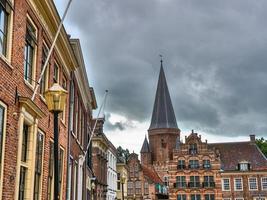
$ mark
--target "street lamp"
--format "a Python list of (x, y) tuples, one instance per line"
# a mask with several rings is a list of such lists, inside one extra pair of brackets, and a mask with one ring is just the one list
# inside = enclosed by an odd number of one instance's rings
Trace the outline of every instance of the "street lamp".
[(47, 105), (49, 111), (53, 113), (54, 117), (54, 198), (55, 200), (59, 200), (60, 197), (59, 192), (59, 162), (58, 164), (59, 158), (58, 152), (59, 147), (58, 140), (59, 136), (58, 121), (58, 116), (64, 109), (66, 101), (67, 93), (67, 91), (62, 88), (58, 83), (54, 83), (52, 87), (48, 89), (45, 93), (45, 97)]
[(123, 174), (121, 178), (122, 190), (122, 200), (124, 200), (124, 186), (126, 178), (124, 174)]

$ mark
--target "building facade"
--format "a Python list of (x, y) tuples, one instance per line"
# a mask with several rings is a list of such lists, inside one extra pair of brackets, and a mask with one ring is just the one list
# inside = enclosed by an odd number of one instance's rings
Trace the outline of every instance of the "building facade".
[[(69, 151), (68, 184), (67, 193), (69, 199), (92, 199), (91, 182), (93, 177), (92, 160), (92, 153), (91, 146), (88, 142), (90, 138), (91, 134), (92, 118), (93, 110), (97, 108), (97, 105), (95, 97), (93, 88), (90, 87), (88, 79), (86, 75), (86, 69), (84, 63), (83, 56), (79, 40), (77, 39), (71, 39), (71, 44), (77, 60), (79, 67), (75, 71), (71, 73), (70, 92), (70, 101), (69, 124)], [(84, 159), (80, 158), (84, 156)]]
[(116, 190), (117, 195), (117, 199), (120, 200), (126, 199), (127, 195), (127, 191), (128, 175), (128, 168), (125, 159), (122, 157), (117, 157), (117, 162), (116, 166), (117, 170), (117, 192)]
[(94, 200), (106, 200), (107, 196), (107, 189), (108, 185), (107, 178), (107, 174), (108, 168), (107, 170), (108, 164), (107, 166), (108, 160), (107, 154), (109, 147), (109, 141), (105, 135), (103, 131), (104, 120), (103, 118), (96, 119), (95, 118), (93, 124), (93, 127), (95, 122), (96, 124), (95, 133), (92, 140), (92, 154), (93, 168), (95, 179), (95, 187), (93, 191)]
[(134, 153), (133, 153), (129, 155), (129, 160), (127, 164), (129, 170), (128, 174), (127, 187), (127, 199), (140, 199), (138, 200), (145, 199), (149, 199), (153, 200), (160, 199), (166, 199), (167, 197), (167, 189), (164, 185), (162, 181), (154, 169), (146, 166), (142, 165), (139, 159), (138, 160), (138, 155)]
[(200, 135), (193, 131), (189, 136), (185, 138), (185, 142), (182, 142), (180, 138), (181, 133), (178, 127), (169, 92), (161, 60), (161, 65), (151, 122), (148, 132), (149, 141), (145, 138), (141, 151), (141, 161), (143, 166), (156, 171), (158, 175), (168, 189), (168, 198), (180, 200), (212, 200), (216, 199), (231, 200), (267, 200), (266, 190), (267, 170), (267, 162), (266, 158), (256, 145), (254, 135), (251, 136), (251, 140), (247, 142), (219, 143), (210, 144), (207, 141), (203, 142)]
[[(33, 99), (33, 91), (38, 86), (37, 82), (39, 78), (50, 47), (60, 21), (60, 19), (53, 1), (21, 0), (17, 1), (13, 0), (5, 0), (0, 2), (1, 23), (0, 68), (1, 79), (0, 84), (0, 160), (0, 199), (53, 199), (53, 181), (54, 177), (53, 168), (53, 116), (48, 110), (44, 96), (44, 92), (54, 83), (58, 83), (68, 91), (71, 77), (71, 72), (78, 66), (67, 34), (62, 27), (58, 40), (50, 58), (48, 66), (41, 81), (36, 94)], [(60, 168), (59, 172), (60, 188), (60, 199), (66, 199), (67, 166), (68, 138), (68, 122), (69, 98), (67, 98), (65, 110), (60, 116), (59, 125), (60, 132), (59, 136), (60, 146)]]
[(116, 167), (117, 159), (117, 151), (113, 144), (109, 141), (109, 146), (107, 154), (108, 161), (107, 165), (107, 184), (108, 182), (107, 191), (107, 200), (115, 200), (116, 198), (117, 177), (117, 171)]

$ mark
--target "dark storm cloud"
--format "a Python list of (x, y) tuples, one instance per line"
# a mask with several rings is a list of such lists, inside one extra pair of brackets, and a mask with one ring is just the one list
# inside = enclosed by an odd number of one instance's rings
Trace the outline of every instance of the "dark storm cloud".
[[(96, 0), (75, 0), (73, 4), (68, 19), (69, 28), (79, 29), (90, 81), (99, 96), (106, 89), (111, 90), (107, 106), (108, 112), (122, 114), (132, 120), (146, 121), (150, 120), (159, 70), (159, 54), (164, 54), (164, 66), (177, 118), (178, 124), (185, 124), (189, 129), (196, 128), (213, 133), (229, 135), (246, 135), (252, 132), (263, 135), (267, 132), (267, 77), (267, 1), (262, 0), (252, 1), (238, 0), (234, 1), (194, 0)], [(122, 131), (125, 127), (120, 124), (114, 125)]]

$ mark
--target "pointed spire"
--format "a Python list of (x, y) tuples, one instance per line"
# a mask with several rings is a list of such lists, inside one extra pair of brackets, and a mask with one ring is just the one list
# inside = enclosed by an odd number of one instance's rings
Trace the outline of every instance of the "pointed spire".
[(178, 128), (175, 115), (172, 104), (168, 88), (163, 66), (162, 56), (160, 54), (161, 58), (161, 64), (159, 78), (157, 88), (154, 105), (152, 117), (151, 122), (149, 129), (149, 130), (153, 129), (162, 128)]
[(140, 152), (143, 153), (150, 153), (150, 151), (149, 144), (147, 140), (147, 139), (146, 135), (145, 138)]

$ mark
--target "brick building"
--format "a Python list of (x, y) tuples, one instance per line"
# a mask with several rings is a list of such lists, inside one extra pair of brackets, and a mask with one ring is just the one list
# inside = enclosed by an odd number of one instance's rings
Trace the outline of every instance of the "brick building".
[[(6, 19), (1, 23), (0, 72), (1, 76), (0, 85), (0, 128), (1, 139), (0, 144), (1, 163), (0, 167), (1, 171), (0, 182), (0, 199), (52, 199), (53, 189), (53, 145), (53, 115), (49, 113), (43, 96), (44, 92), (47, 88), (51, 87), (54, 82), (58, 83), (68, 90), (71, 71), (72, 71), (78, 66), (69, 41), (68, 36), (63, 28), (57, 42), (55, 49), (52, 54), (49, 64), (34, 100), (31, 100), (36, 83), (39, 78), (48, 51), (60, 21), (60, 19), (53, 1), (21, 0), (5, 0), (0, 2), (1, 19)], [(65, 200), (66, 186), (68, 130), (68, 104), (69, 100), (68, 98), (65, 111), (62, 115), (59, 123), (60, 131), (59, 139), (60, 143), (60, 198)]]
[[(92, 152), (93, 168), (95, 179), (96, 177), (95, 183), (96, 187), (95, 187), (93, 192), (94, 198), (96, 200), (106, 200), (107, 196), (107, 188), (108, 184), (107, 183), (107, 163), (108, 161), (107, 154), (109, 147), (109, 141), (105, 135), (103, 131), (104, 120), (103, 118), (99, 118), (96, 123), (95, 133), (92, 140)], [(94, 120), (93, 124), (94, 124), (96, 120)]]
[(91, 191), (91, 180), (93, 177), (92, 160), (92, 156), (91, 145), (84, 161), (81, 158), (81, 156), (85, 156), (85, 152), (87, 149), (89, 139), (91, 135), (90, 128), (92, 125), (92, 118), (93, 110), (97, 108), (97, 105), (95, 97), (93, 88), (90, 87), (88, 79), (86, 75), (86, 68), (85, 68), (83, 56), (79, 40), (77, 39), (71, 39), (70, 41), (76, 57), (79, 67), (71, 74), (70, 91), (70, 99), (69, 130), (69, 143), (70, 147), (69, 151), (69, 165), (68, 172), (69, 176), (68, 183), (68, 198), (73, 199), (91, 199), (92, 192)]
[(221, 191), (221, 187), (220, 168), (221, 170), (220, 158), (214, 149), (210, 149), (208, 145), (207, 141), (203, 142), (202, 143), (201, 136), (196, 133), (193, 132), (186, 138), (184, 144), (178, 141), (176, 147), (173, 151), (173, 159), (169, 163), (168, 172), (167, 177), (169, 181), (170, 195), (170, 199), (182, 199), (191, 198), (191, 195), (198, 199), (202, 196), (206, 199), (221, 199), (222, 196)]
[(145, 138), (141, 151), (141, 161), (144, 166), (155, 171), (168, 189), (169, 199), (186, 200), (186, 199), (197, 200), (212, 200), (216, 199), (231, 200), (267, 200), (267, 160), (255, 143), (255, 136), (251, 136), (251, 140), (247, 142), (219, 143), (210, 144), (201, 140), (201, 136), (193, 132), (186, 138), (184, 144), (180, 139), (180, 130), (177, 125), (176, 119), (169, 92), (161, 60), (161, 66), (151, 121), (148, 133), (149, 141)]
[(154, 169), (141, 164), (140, 160), (138, 159), (138, 155), (134, 153), (133, 153), (129, 155), (129, 160), (127, 164), (128, 168), (127, 193), (127, 199), (135, 199), (139, 200), (144, 199), (149, 199), (154, 200), (159, 199), (163, 199), (167, 198), (166, 193), (167, 195), (167, 189), (164, 185), (162, 181)]

